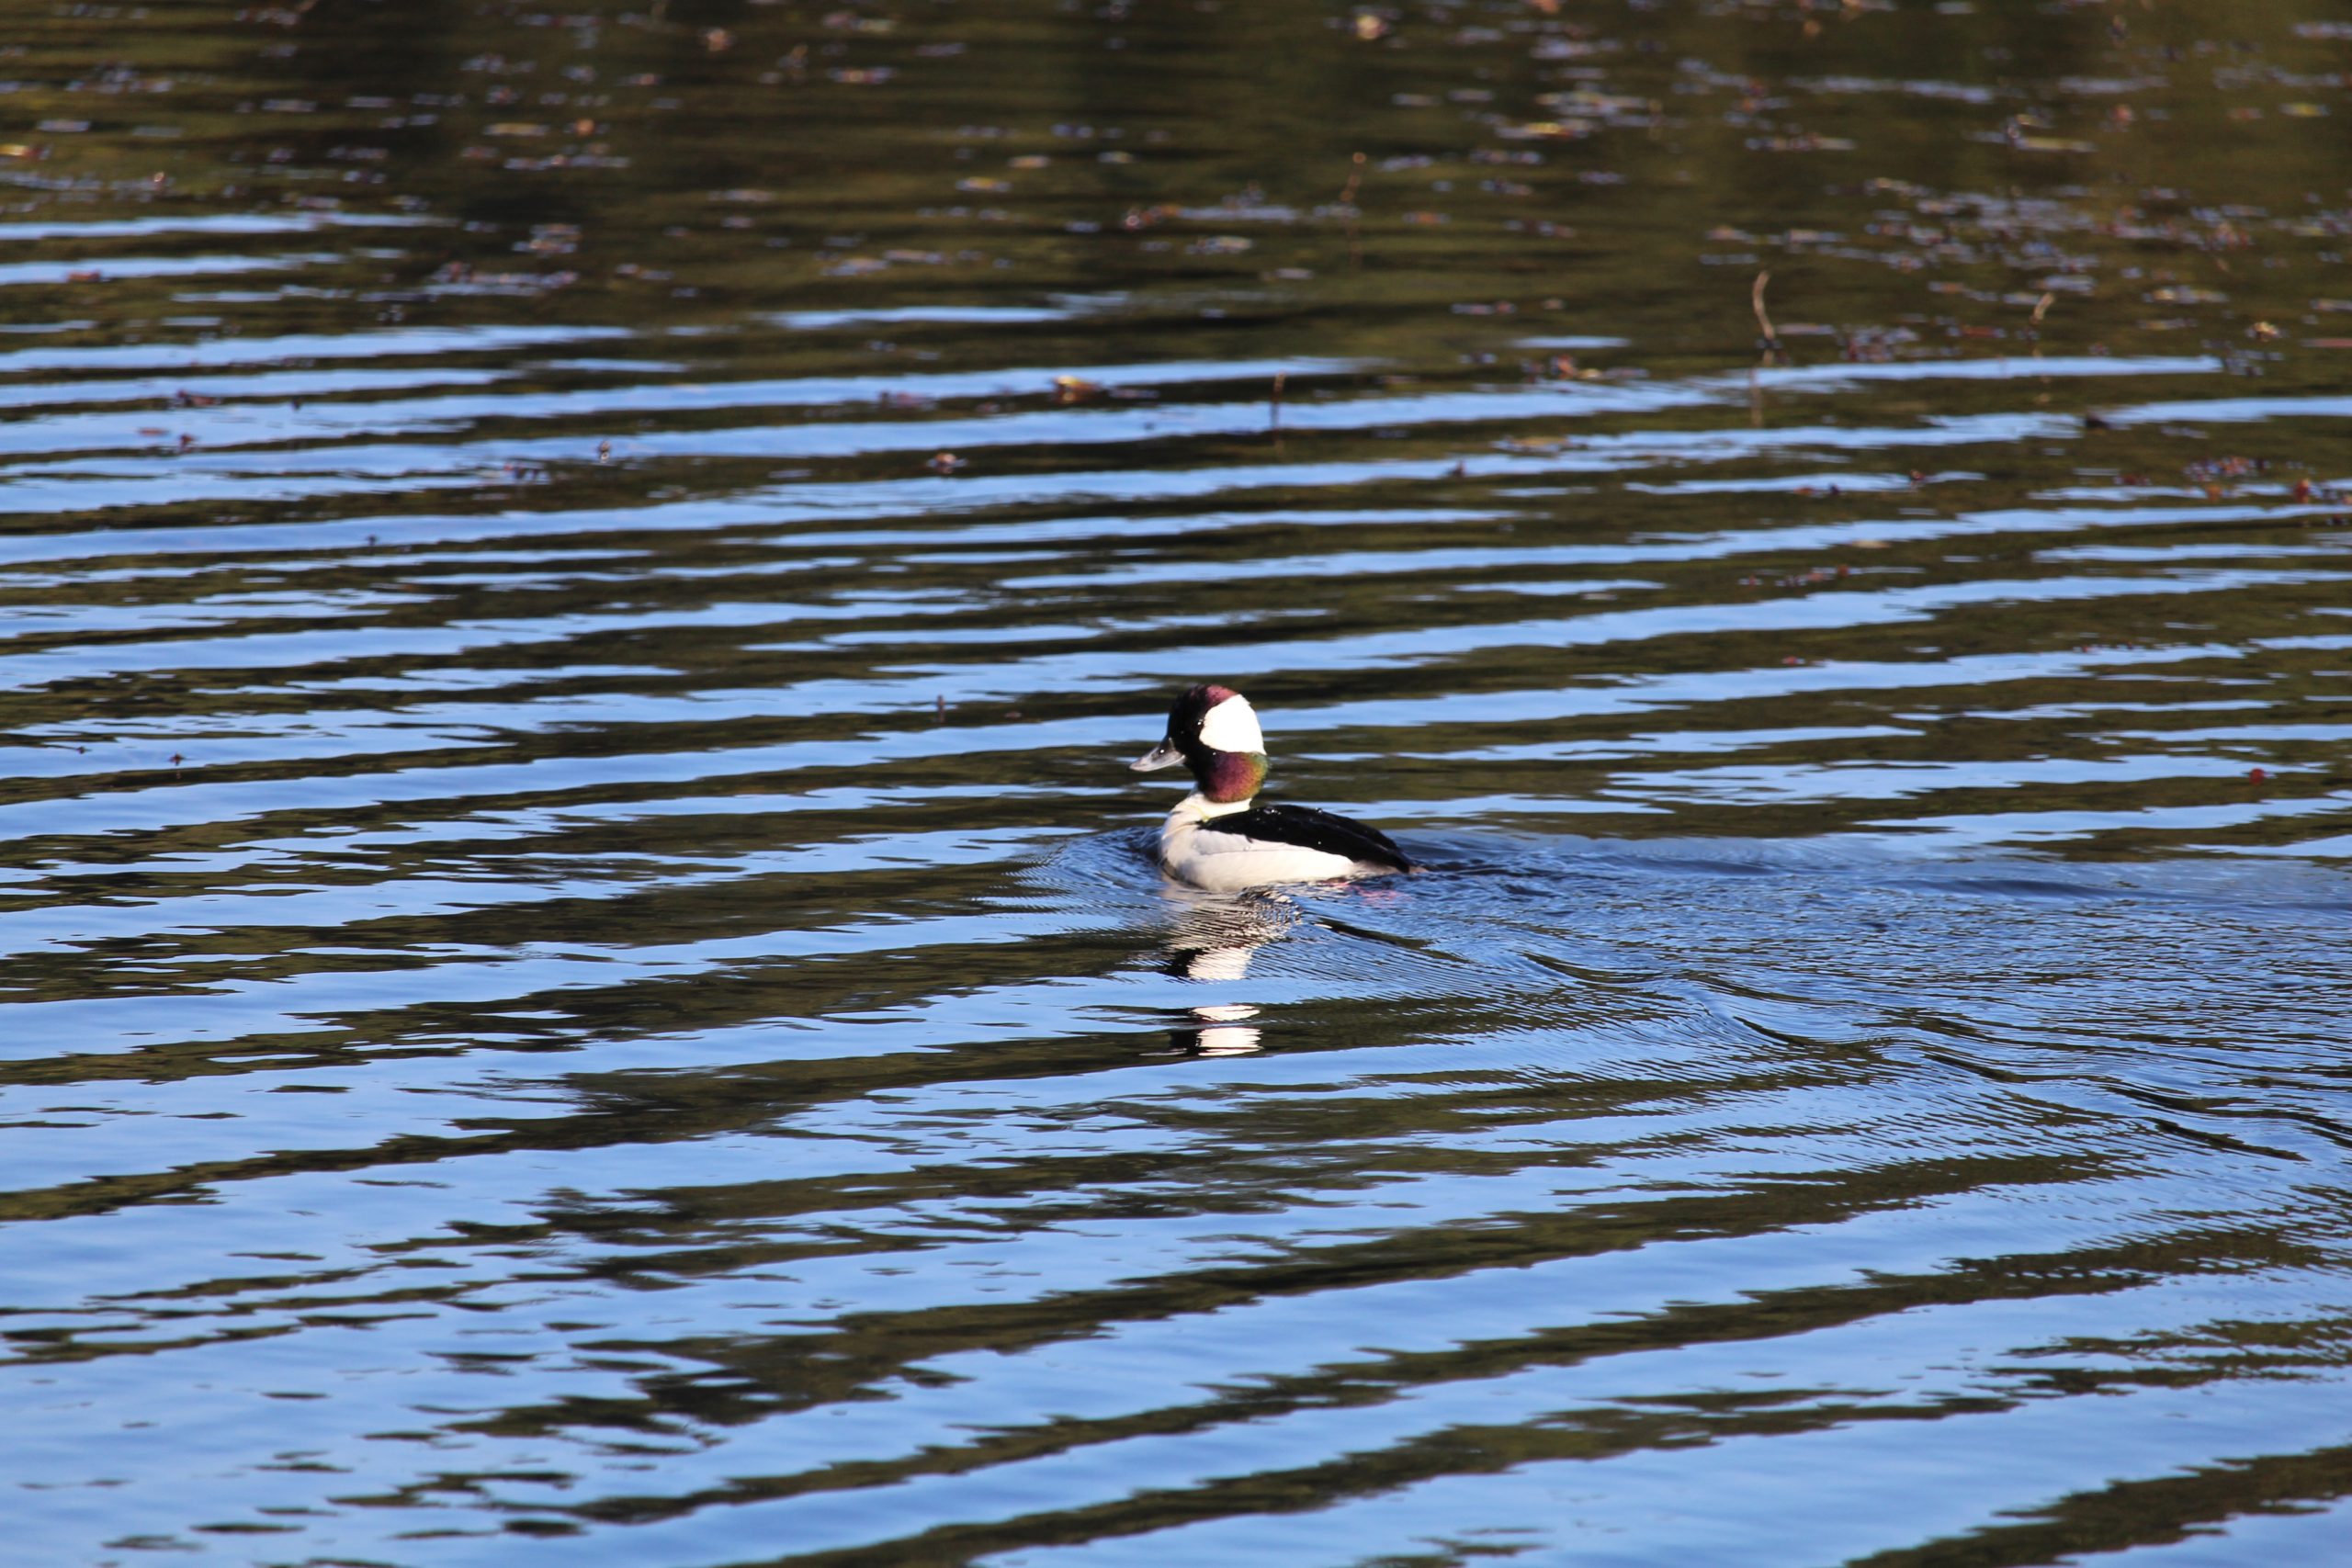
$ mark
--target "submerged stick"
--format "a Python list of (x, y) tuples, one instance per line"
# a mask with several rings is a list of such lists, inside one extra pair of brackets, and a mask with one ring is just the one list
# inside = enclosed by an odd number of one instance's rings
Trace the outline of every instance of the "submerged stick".
[(1758, 271), (1751, 288), (1751, 308), (1763, 339), (1765, 359), (1767, 363), (1777, 357), (1786, 359), (1764, 304), (1764, 294), (1771, 274), (1768, 270)]
[(1338, 205), (1344, 212), (1344, 229), (1348, 244), (1351, 266), (1360, 268), (1363, 258), (1359, 223), (1360, 214), (1354, 204), (1366, 163), (1366, 155), (1360, 151), (1351, 155), (1351, 167), (1346, 182), (1339, 197)]

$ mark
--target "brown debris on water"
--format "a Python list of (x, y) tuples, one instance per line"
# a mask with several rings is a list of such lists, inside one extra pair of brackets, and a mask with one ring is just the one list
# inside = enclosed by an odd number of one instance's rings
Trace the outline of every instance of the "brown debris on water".
[(1344, 230), (1351, 268), (1360, 268), (1363, 261), (1360, 228), (1361, 213), (1356, 201), (1366, 163), (1366, 154), (1359, 150), (1351, 155), (1351, 169), (1335, 205), (1344, 219)]
[(1767, 268), (1758, 273), (1751, 287), (1751, 310), (1759, 329), (1763, 365), (1788, 364), (1789, 360), (1765, 307), (1765, 294), (1771, 274)]

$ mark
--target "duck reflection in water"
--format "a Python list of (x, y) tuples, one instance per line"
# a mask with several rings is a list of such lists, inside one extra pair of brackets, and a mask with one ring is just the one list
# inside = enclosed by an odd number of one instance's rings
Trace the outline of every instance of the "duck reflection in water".
[[(1167, 897), (1176, 906), (1161, 972), (1183, 979), (1206, 983), (1229, 983), (1245, 979), (1254, 953), (1269, 942), (1284, 939), (1305, 916), (1295, 904), (1280, 894), (1251, 893), (1238, 897), (1204, 897), (1170, 887)], [(1258, 1005), (1238, 1000), (1204, 1003), (1185, 1010), (1186, 1025), (1170, 1030), (1170, 1043), (1177, 1051), (1216, 1055), (1249, 1053), (1261, 1044), (1261, 1028), (1248, 1021), (1261, 1015)]]

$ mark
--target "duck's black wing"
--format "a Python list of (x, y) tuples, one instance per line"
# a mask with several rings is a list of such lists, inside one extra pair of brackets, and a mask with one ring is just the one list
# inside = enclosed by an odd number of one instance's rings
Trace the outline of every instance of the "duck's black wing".
[(1261, 840), (1290, 844), (1340, 855), (1404, 872), (1415, 869), (1413, 863), (1384, 832), (1365, 825), (1320, 809), (1282, 803), (1255, 805), (1246, 811), (1216, 817), (1206, 825), (1216, 832), (1242, 834)]

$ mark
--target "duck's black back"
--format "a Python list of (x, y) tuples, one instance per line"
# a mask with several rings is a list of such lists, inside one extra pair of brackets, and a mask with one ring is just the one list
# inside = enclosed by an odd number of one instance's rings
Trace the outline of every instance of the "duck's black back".
[(1414, 865), (1385, 834), (1366, 825), (1316, 808), (1282, 803), (1254, 805), (1247, 811), (1216, 817), (1207, 825), (1216, 831), (1243, 834), (1254, 839), (1308, 848), (1402, 871), (1412, 871)]

